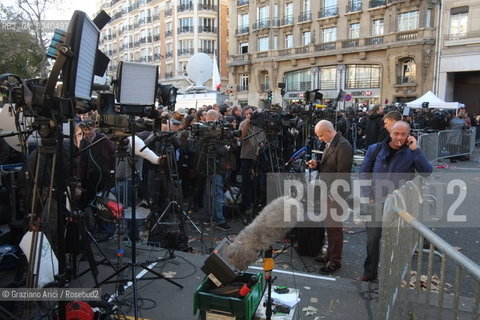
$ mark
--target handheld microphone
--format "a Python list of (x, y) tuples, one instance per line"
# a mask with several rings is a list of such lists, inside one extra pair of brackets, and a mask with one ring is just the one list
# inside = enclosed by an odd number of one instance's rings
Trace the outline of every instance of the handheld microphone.
[(303, 147), (294, 153), (285, 165), (285, 166), (292, 162), (293, 162), (301, 158), (306, 154), (307, 150), (308, 150), (306, 146)]

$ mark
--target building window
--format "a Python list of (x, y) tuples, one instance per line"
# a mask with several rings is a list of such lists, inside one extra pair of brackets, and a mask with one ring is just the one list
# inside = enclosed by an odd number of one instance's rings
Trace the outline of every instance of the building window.
[(322, 41), (325, 42), (331, 42), (336, 41), (337, 37), (337, 29), (336, 27), (333, 27), (329, 28), (324, 28), (322, 31)]
[(285, 48), (292, 48), (293, 46), (293, 35), (291, 34), (289, 34), (285, 36)]
[(287, 91), (303, 91), (311, 89), (311, 69), (302, 69), (304, 70), (299, 70), (291, 72), (285, 73), (285, 83)]
[(284, 23), (285, 25), (289, 24), (293, 24), (293, 3), (291, 2), (285, 4), (284, 19)]
[(469, 7), (460, 7), (458, 8), (452, 8), (450, 14), (449, 38), (461, 38), (466, 36), (467, 30), (468, 17)]
[(377, 65), (347, 65), (346, 88), (352, 89), (361, 88), (380, 88), (380, 67)]
[(349, 34), (349, 38), (351, 39), (355, 39), (360, 37), (360, 23), (352, 23), (351, 25), (350, 23)]
[(304, 0), (303, 3), (303, 12), (306, 13), (311, 11), (311, 4), (310, 0)]
[(193, 19), (191, 18), (184, 18), (179, 20), (180, 27), (179, 30), (181, 32), (193, 32)]
[(241, 74), (240, 77), (239, 82), (238, 91), (247, 91), (248, 89), (249, 82), (249, 78), (248, 74)]
[(384, 20), (382, 19), (377, 19), (372, 21), (372, 30), (371, 35), (374, 36), (380, 36), (384, 34)]
[(269, 6), (262, 6), (264, 7), (259, 7), (257, 10), (257, 17), (259, 21), (263, 21), (268, 19), (269, 17)]
[(215, 51), (215, 41), (213, 40), (200, 40), (199, 42), (200, 47), (199, 51), (208, 54), (213, 54)]
[(398, 83), (412, 83), (416, 82), (416, 64), (414, 59), (409, 58), (404, 60), (401, 63), (401, 75), (399, 81), (396, 82)]
[(402, 13), (398, 15), (398, 31), (400, 32), (405, 31), (414, 30), (419, 28), (419, 11), (412, 11), (408, 12)]
[(334, 66), (330, 67), (322, 67), (320, 70), (319, 79), (320, 77), (320, 89), (323, 90), (329, 90), (336, 89), (337, 85), (336, 86), (337, 79), (337, 68)]
[(261, 72), (260, 75), (260, 84), (261, 88), (260, 89), (261, 91), (265, 91), (270, 89), (270, 80), (268, 72)]
[(248, 42), (242, 42), (241, 44), (240, 42), (239, 49), (239, 54), (247, 54), (248, 52)]
[(277, 50), (278, 48), (278, 36), (275, 35), (273, 38), (272, 50)]
[(307, 32), (302, 32), (302, 44), (303, 46), (310, 45), (311, 43), (311, 32), (309, 31), (305, 31)]
[(261, 37), (263, 38), (258, 38), (257, 52), (258, 51), (265, 51), (269, 50), (269, 37)]

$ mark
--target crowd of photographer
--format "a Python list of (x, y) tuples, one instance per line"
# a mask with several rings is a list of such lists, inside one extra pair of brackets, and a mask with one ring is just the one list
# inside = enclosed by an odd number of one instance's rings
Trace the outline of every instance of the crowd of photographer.
[[(350, 108), (338, 112), (333, 106), (319, 107), (312, 104), (294, 104), (284, 109), (275, 106), (262, 110), (249, 106), (243, 107), (233, 106), (227, 101), (224, 105), (203, 106), (197, 109), (159, 109), (155, 119), (138, 117), (135, 121), (136, 133), (135, 144), (139, 199), (146, 200), (155, 216), (159, 216), (173, 198), (178, 198), (172, 185), (178, 178), (185, 206), (192, 211), (210, 210), (219, 229), (231, 230), (223, 214), (224, 192), (233, 187), (237, 195), (241, 195), (240, 212), (246, 216), (253, 217), (266, 203), (266, 173), (274, 172), (300, 171), (305, 168), (294, 167), (291, 156), (306, 145), (311, 154), (305, 155), (304, 160), (310, 160), (312, 150), (319, 150), (323, 148), (316, 139), (312, 139), (312, 128), (319, 120), (326, 119), (333, 123), (337, 131), (349, 141), (355, 150), (365, 150), (371, 145), (385, 139), (391, 121), (405, 120), (417, 133), (444, 130), (464, 130), (480, 123), (478, 117), (469, 117), (463, 108), (456, 113), (445, 110), (423, 109), (406, 113), (403, 105), (374, 106), (368, 111)], [(105, 120), (95, 110), (77, 115), (74, 143), (76, 151), (74, 176), (77, 182), (75, 192), (79, 209), (96, 210), (95, 202), (98, 194), (114, 193), (124, 205), (130, 205), (131, 184), (129, 180), (132, 175), (129, 164), (128, 155), (132, 142), (130, 134), (105, 125)], [(450, 157), (452, 162), (468, 159), (464, 157)], [(107, 225), (103, 232), (112, 233), (112, 228)], [(458, 141), (448, 141), (451, 144), (463, 143), (460, 137)]]

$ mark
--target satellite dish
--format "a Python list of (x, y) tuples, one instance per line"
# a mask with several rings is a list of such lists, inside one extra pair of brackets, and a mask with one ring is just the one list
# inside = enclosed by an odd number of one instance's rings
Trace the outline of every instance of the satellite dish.
[[(17, 130), (15, 123), (15, 118), (12, 112), (9, 111), (11, 104), (6, 104), (1, 108), (0, 115), (0, 132), (16, 132)], [(4, 137), (5, 142), (11, 147), (17, 151), (21, 152), (20, 140), (18, 135), (8, 137)]]
[(187, 72), (190, 79), (195, 82), (197, 86), (203, 86), (204, 83), (211, 78), (213, 69), (213, 65), (212, 60), (207, 54), (203, 53), (197, 53), (190, 58), (187, 67)]

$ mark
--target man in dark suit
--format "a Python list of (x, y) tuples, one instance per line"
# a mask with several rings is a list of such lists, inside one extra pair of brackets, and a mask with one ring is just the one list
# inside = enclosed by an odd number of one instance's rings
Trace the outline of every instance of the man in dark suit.
[[(319, 139), (326, 145), (324, 151), (321, 161), (311, 160), (306, 163), (311, 169), (315, 169), (319, 171), (319, 176), (326, 184), (328, 188), (328, 199), (321, 199), (321, 201), (327, 201), (327, 205), (328, 211), (326, 215), (325, 222), (327, 229), (328, 246), (326, 255), (322, 255), (314, 259), (318, 262), (325, 263), (325, 266), (319, 269), (319, 272), (323, 274), (330, 274), (341, 268), (341, 263), (343, 244), (343, 234), (342, 223), (333, 218), (331, 213), (334, 207), (337, 211), (341, 211), (339, 204), (332, 198), (330, 187), (335, 179), (348, 177), (352, 169), (353, 159), (353, 152), (351, 144), (343, 137), (341, 133), (336, 131), (330, 121), (326, 120), (320, 120), (315, 127), (315, 133)], [(344, 199), (346, 195), (341, 195)]]

